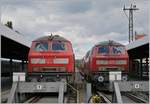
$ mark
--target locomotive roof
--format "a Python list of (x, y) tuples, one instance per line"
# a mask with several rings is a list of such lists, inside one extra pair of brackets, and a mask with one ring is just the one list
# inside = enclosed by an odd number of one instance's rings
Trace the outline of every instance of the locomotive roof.
[(107, 41), (100, 42), (94, 46), (103, 45), (117, 45), (124, 46), (124, 45), (119, 43), (112, 40), (109, 40)]
[(65, 41), (70, 42), (68, 40), (63, 37), (62, 37), (58, 35), (52, 35), (48, 36), (44, 36), (39, 38), (33, 41), (53, 41), (51, 40), (58, 41)]

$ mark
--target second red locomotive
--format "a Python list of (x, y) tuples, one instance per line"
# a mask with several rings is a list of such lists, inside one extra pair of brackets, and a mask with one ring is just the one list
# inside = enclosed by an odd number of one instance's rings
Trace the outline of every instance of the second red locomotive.
[(71, 42), (64, 38), (58, 35), (52, 35), (50, 36), (45, 36), (37, 39), (33, 41), (29, 52), (28, 59), (29, 60), (27, 74), (28, 75), (27, 80), (30, 81), (58, 81), (63, 79), (67, 79), (68, 83), (69, 82), (73, 81), (74, 65), (75, 60), (72, 46)]
[[(86, 79), (89, 80), (96, 82), (108, 82), (112, 80), (127, 80), (128, 70), (128, 62), (129, 58), (126, 50), (124, 45), (121, 44), (111, 40), (107, 41), (101, 42), (95, 45), (92, 49), (88, 51), (82, 60), (82, 65), (81, 63), (82, 68), (82, 72), (84, 72)], [(115, 76), (116, 72), (118, 75)]]

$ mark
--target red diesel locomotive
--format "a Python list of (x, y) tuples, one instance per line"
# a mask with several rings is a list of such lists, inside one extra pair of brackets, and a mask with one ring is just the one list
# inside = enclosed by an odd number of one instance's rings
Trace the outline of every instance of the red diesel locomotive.
[(107, 41), (101, 42), (95, 45), (92, 49), (88, 51), (84, 57), (83, 57), (81, 65), (82, 69), (82, 72), (85, 74), (85, 78), (88, 80), (96, 82), (108, 82), (112, 80), (127, 80), (128, 68), (128, 62), (129, 58), (126, 50), (124, 45), (121, 44), (111, 40)]
[(74, 67), (75, 60), (72, 46), (71, 42), (64, 38), (58, 35), (52, 35), (50, 36), (45, 36), (37, 39), (33, 41), (29, 52), (28, 58), (29, 64), (28, 62), (27, 79), (29, 81), (36, 81), (40, 82), (45, 81), (58, 81), (64, 79), (65, 79), (69, 82), (73, 81)]

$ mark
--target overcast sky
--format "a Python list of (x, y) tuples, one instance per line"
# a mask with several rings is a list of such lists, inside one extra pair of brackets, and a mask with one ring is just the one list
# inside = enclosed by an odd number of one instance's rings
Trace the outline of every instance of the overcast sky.
[[(1, 22), (6, 24), (6, 21), (12, 21), (14, 29), (18, 31), (26, 37), (30, 41), (31, 41), (41, 36), (44, 36), (47, 31), (54, 34), (58, 34), (66, 38), (72, 42), (75, 55), (77, 59), (82, 58), (85, 54), (92, 46), (98, 42), (106, 40), (114, 40), (119, 42), (123, 44), (128, 44), (128, 20), (124, 13), (122, 9), (124, 5), (129, 8), (131, 3), (135, 4), (140, 10), (134, 12), (134, 28), (139, 34), (143, 33), (148, 34), (149, 30), (149, 8), (150, 4), (149, 0), (0, 0), (1, 14)], [(129, 13), (126, 11), (127, 15)]]

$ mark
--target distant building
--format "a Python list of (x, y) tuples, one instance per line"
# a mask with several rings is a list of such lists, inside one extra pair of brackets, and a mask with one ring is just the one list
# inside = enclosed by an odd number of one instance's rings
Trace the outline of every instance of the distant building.
[(135, 36), (135, 40), (143, 39), (146, 35), (144, 34), (136, 34)]

